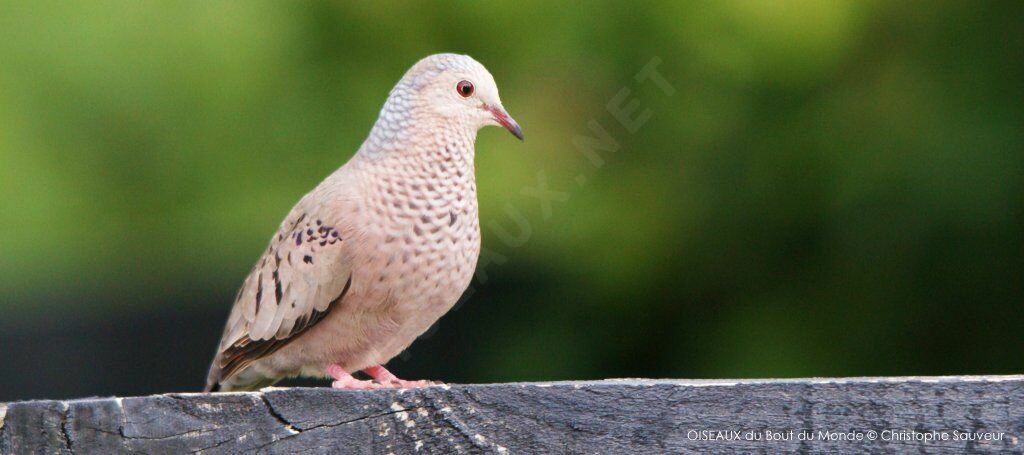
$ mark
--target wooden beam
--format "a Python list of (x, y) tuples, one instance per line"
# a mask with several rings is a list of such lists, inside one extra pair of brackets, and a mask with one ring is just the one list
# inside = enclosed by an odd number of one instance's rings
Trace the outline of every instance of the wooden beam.
[(438, 386), (415, 390), (338, 391), (325, 388), (272, 388), (253, 393), (169, 394), (128, 398), (95, 398), (66, 401), (31, 401), (0, 404), (0, 453), (230, 453), (259, 451), (269, 453), (602, 453), (784, 452), (863, 453), (868, 452), (995, 453), (1024, 452), (1024, 376), (878, 378), (763, 380), (652, 380), (630, 379), (599, 381)]

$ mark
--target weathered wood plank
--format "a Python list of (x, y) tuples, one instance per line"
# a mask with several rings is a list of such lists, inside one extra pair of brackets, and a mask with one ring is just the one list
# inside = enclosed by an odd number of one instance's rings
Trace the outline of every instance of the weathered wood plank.
[(268, 389), (260, 393), (172, 394), (130, 398), (102, 398), (65, 401), (31, 401), (0, 404), (0, 453), (325, 453), (604, 453), (661, 452), (775, 453), (787, 451), (838, 453), (918, 452), (923, 453), (1024, 453), (1024, 376), (816, 379), (719, 381), (629, 380), (443, 386), (417, 390), (337, 391), (326, 388)]

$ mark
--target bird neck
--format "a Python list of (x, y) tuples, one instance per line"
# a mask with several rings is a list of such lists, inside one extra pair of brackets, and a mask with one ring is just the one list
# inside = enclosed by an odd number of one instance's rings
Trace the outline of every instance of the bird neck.
[(461, 119), (455, 119), (424, 115), (416, 115), (418, 112), (407, 110), (398, 112), (385, 108), (367, 138), (359, 149), (358, 155), (369, 161), (400, 161), (407, 164), (415, 163), (425, 165), (439, 161), (456, 163), (465, 162), (472, 166), (477, 131), (479, 127)]
[(405, 127), (400, 134), (387, 134), (376, 127), (354, 158), (362, 168), (372, 173), (389, 173), (402, 172), (414, 175), (446, 180), (462, 184), (473, 185), (476, 129), (463, 127), (454, 122), (446, 124), (435, 124), (421, 123)]

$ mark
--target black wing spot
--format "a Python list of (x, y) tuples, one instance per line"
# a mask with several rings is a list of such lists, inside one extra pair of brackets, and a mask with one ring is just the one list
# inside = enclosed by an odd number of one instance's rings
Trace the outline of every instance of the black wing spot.
[(457, 219), (457, 216), (454, 211), (450, 211), (450, 218), (449, 227), (453, 226), (455, 223)]
[(312, 264), (313, 262), (313, 258), (309, 255), (305, 255), (303, 259), (304, 262), (308, 264)]
[(278, 272), (275, 270), (273, 274), (273, 278), (275, 285), (275, 298), (277, 303), (280, 304), (282, 297), (282, 288), (281, 283), (279, 279)]
[(263, 290), (261, 276), (257, 276), (258, 284), (255, 300), (255, 314), (258, 314), (262, 297), (262, 292)]

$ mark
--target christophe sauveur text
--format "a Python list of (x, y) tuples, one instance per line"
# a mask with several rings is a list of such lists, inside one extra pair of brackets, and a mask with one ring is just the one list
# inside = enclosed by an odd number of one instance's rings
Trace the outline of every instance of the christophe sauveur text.
[(843, 431), (815, 430), (688, 430), (686, 436), (688, 440), (701, 441), (843, 441), (857, 442), (862, 441), (914, 441), (923, 443), (942, 441), (1001, 441), (1006, 434), (1002, 432), (943, 430), (924, 431), (895, 429), (875, 430), (849, 430)]

